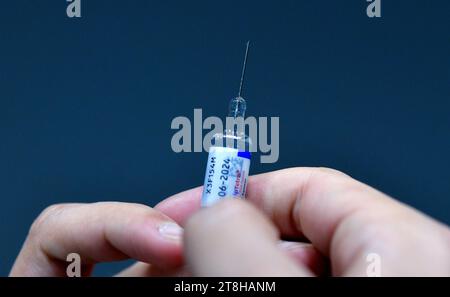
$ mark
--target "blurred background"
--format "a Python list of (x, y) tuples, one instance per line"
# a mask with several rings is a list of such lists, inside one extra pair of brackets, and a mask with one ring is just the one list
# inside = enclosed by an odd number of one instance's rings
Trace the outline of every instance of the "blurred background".
[[(35, 217), (49, 204), (69, 202), (120, 201), (142, 203), (152, 206), (169, 195), (203, 184), (207, 153), (173, 153), (170, 144), (174, 131), (170, 129), (171, 120), (179, 115), (193, 119), (193, 108), (203, 108), (203, 116), (225, 116), (229, 99), (236, 95), (246, 40), (252, 40), (245, 93), (249, 116), (280, 116), (280, 160), (274, 164), (259, 164), (259, 157), (253, 159), (251, 171), (255, 174), (295, 166), (323, 166), (336, 168), (413, 206), (445, 223), (450, 224), (450, 2), (441, 0), (430, 1), (382, 0), (382, 17), (374, 20), (366, 16), (366, 0), (336, 1), (273, 1), (144, 1), (82, 0), (82, 18), (73, 20), (66, 16), (67, 1), (24, 0), (0, 2), (0, 256), (0, 275), (7, 275)], [(95, 275), (111, 275), (130, 262), (98, 265)]]

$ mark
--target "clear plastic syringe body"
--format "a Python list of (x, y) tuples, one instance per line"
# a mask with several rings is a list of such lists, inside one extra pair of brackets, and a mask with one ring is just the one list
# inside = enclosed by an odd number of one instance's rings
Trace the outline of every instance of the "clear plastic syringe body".
[(231, 100), (229, 110), (225, 132), (214, 135), (209, 152), (204, 184), (202, 200), (202, 207), (210, 206), (224, 198), (245, 198), (250, 166), (251, 154), (250, 152), (251, 140), (245, 133), (244, 119), (246, 108), (246, 100), (239, 96)]

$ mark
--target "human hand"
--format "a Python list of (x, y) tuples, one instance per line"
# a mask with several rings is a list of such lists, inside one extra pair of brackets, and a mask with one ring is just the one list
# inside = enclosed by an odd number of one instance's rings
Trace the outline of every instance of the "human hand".
[[(91, 275), (94, 265), (98, 263), (130, 259), (138, 260), (138, 263), (119, 273), (118, 276), (182, 276), (189, 275), (189, 271), (183, 268), (182, 228), (187, 218), (200, 208), (201, 187), (171, 197), (153, 208), (144, 205), (127, 203), (109, 202), (86, 204), (61, 204), (48, 207), (35, 221), (9, 275), (12, 276), (67, 276), (66, 270), (69, 264), (66, 260), (69, 254), (75, 253), (80, 256), (82, 277)], [(313, 255), (318, 253), (311, 248), (305, 252), (302, 244), (287, 245), (281, 241), (278, 248), (306, 266), (312, 265), (319, 270), (321, 266), (316, 263), (304, 262), (309, 259), (318, 258)]]
[[(212, 208), (201, 211), (190, 220), (191, 215), (200, 208), (201, 187), (167, 198), (153, 209), (142, 205), (119, 203), (105, 203), (58, 205), (50, 207), (36, 220), (11, 272), (11, 276), (65, 276), (65, 257), (70, 253), (79, 253), (83, 262), (83, 275), (89, 275), (95, 263), (132, 258), (140, 261), (118, 275), (124, 276), (183, 275), (189, 274), (215, 276), (302, 275), (320, 275), (324, 273), (324, 263), (330, 258), (333, 275), (365, 275), (367, 265), (365, 253), (376, 253), (381, 256), (382, 275), (449, 275), (449, 253), (450, 237), (448, 228), (369, 187), (333, 170), (298, 168), (269, 173), (250, 178), (248, 189), (248, 203), (234, 200), (222, 202)], [(189, 219), (185, 237), (185, 251), (188, 267), (183, 269), (183, 249), (181, 241), (182, 228)], [(296, 240), (309, 239), (313, 244), (277, 241), (279, 232), (285, 238)]]
[[(211, 208), (200, 211), (189, 220), (185, 229), (185, 256), (190, 270), (196, 276), (312, 276), (317, 274), (314, 270), (289, 257), (278, 249), (277, 244), (279, 236), (299, 241), (306, 239), (313, 244), (304, 249), (316, 248), (330, 262), (332, 275), (339, 276), (367, 276), (368, 255), (377, 255), (379, 262), (381, 276), (450, 276), (450, 232), (448, 227), (441, 224), (411, 208), (337, 171), (326, 169), (296, 168), (251, 177), (248, 186), (247, 201), (232, 200), (222, 201)], [(304, 253), (303, 263), (322, 263), (317, 253)]]

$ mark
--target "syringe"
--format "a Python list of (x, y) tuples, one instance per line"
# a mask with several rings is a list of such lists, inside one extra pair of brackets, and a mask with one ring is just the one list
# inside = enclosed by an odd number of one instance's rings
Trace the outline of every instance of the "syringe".
[[(249, 137), (244, 134), (243, 125), (239, 126), (233, 125), (233, 129), (227, 128), (223, 133), (215, 135), (209, 153), (205, 177), (203, 194), (202, 199), (202, 206), (205, 207), (209, 206), (224, 198), (245, 198), (251, 159), (250, 149), (251, 141)], [(234, 119), (236, 124), (239, 121), (243, 122), (246, 110), (246, 102), (242, 95), (249, 50), (250, 42), (247, 43), (238, 96), (230, 101), (229, 112), (228, 117)]]
[(244, 61), (242, 71), (239, 89), (238, 96), (235, 98), (231, 100), (230, 104), (229, 117), (237, 118), (240, 117), (244, 118), (245, 117), (246, 107), (246, 103), (245, 99), (241, 96), (243, 91), (247, 63), (250, 43), (250, 41), (247, 42), (247, 43)]

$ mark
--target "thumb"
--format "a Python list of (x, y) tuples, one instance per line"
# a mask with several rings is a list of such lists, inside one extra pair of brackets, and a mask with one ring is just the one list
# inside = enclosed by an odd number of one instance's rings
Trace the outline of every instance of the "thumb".
[(185, 255), (188, 267), (194, 276), (220, 276), (224, 277), (267, 276), (309, 276), (313, 275), (304, 267), (300, 267), (278, 248), (279, 234), (274, 225), (261, 213), (246, 201), (227, 199), (210, 208), (202, 210), (189, 219), (185, 227)]

